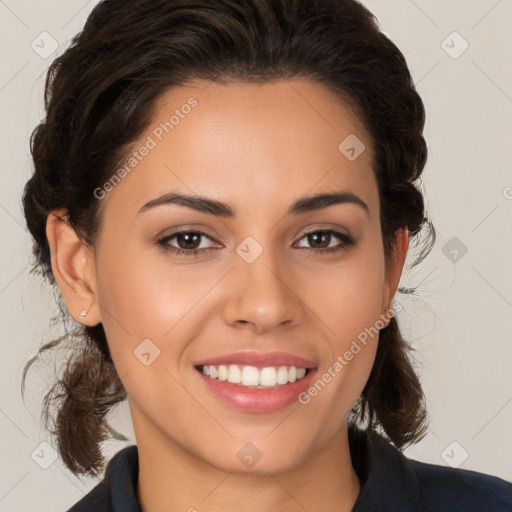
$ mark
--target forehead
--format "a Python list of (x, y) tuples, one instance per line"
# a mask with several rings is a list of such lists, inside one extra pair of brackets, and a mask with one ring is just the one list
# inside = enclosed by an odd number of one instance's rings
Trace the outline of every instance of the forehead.
[(305, 80), (279, 81), (262, 84), (231, 83), (227, 85), (197, 80), (184, 86), (172, 87), (156, 101), (151, 120), (145, 132), (133, 146), (133, 154), (127, 156), (123, 179), (108, 193), (103, 205), (119, 202), (130, 204), (133, 209), (169, 190), (202, 194), (212, 198), (234, 203), (239, 200), (249, 206), (271, 203), (273, 198), (284, 207), (301, 196), (314, 192), (345, 189), (364, 196), (368, 203), (378, 201), (372, 167), (373, 154), (368, 134), (363, 124), (341, 99), (322, 85)]

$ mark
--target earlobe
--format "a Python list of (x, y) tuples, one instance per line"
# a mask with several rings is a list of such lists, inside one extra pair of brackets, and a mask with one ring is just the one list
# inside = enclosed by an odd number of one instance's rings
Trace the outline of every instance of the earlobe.
[(46, 233), (50, 249), (52, 270), (56, 280), (67, 304), (71, 316), (78, 322), (91, 326), (96, 325), (101, 322), (100, 314), (96, 298), (95, 265), (92, 248), (79, 238), (74, 229), (69, 225), (67, 210), (63, 209), (51, 211), (48, 216), (46, 226)]

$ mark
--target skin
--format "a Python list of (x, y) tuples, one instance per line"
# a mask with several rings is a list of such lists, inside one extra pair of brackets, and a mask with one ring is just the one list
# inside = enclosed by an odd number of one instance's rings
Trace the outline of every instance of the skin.
[[(236, 84), (223, 85), (199, 81), (171, 89), (157, 103), (152, 120), (136, 147), (140, 147), (160, 124), (192, 97), (199, 102), (101, 202), (102, 225), (95, 247), (84, 245), (62, 217), (65, 210), (54, 211), (48, 218), (47, 229), (54, 273), (74, 319), (87, 325), (103, 324), (116, 368), (127, 391), (140, 459), (138, 494), (143, 510), (273, 511), (320, 510), (351, 511), (360, 491), (360, 483), (352, 466), (345, 420), (369, 377), (378, 345), (376, 336), (306, 406), (296, 402), (282, 410), (269, 413), (249, 413), (233, 409), (207, 391), (192, 362), (244, 349), (266, 352), (286, 351), (316, 362), (319, 376), (344, 354), (361, 331), (374, 325), (394, 299), (408, 247), (407, 228), (398, 230), (392, 261), (385, 265), (380, 224), (378, 186), (372, 170), (372, 147), (364, 126), (339, 99), (321, 85), (303, 79), (258, 85)], [(162, 205), (137, 214), (142, 205), (170, 191), (200, 195), (228, 203), (237, 213), (230, 219), (176, 205)], [(293, 216), (286, 213), (291, 204), (302, 197), (341, 190), (353, 192), (367, 204), (369, 212), (354, 204), (338, 204)], [(212, 248), (195, 257), (164, 252), (155, 241), (181, 226), (208, 234), (196, 247)], [(305, 233), (329, 228), (351, 236), (355, 243), (336, 252), (321, 255), (322, 245), (314, 246)], [(337, 148), (349, 134), (356, 134), (367, 148), (355, 161), (349, 161)], [(142, 340), (150, 338), (161, 354), (147, 367), (133, 355)], [(254, 262), (248, 263), (234, 250), (249, 235), (264, 249)], [(261, 452), (261, 459), (251, 467), (245, 467), (236, 454), (249, 441)], [(333, 235), (328, 247), (338, 246), (342, 242)], [(180, 248), (177, 237), (166, 243)], [(89, 308), (86, 318), (80, 318), (80, 311)]]

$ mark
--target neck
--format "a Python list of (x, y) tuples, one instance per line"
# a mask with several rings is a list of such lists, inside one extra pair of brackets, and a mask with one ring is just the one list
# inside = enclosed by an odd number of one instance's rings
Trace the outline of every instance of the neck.
[(226, 512), (245, 510), (258, 512), (306, 510), (310, 512), (329, 510), (337, 512), (351, 512), (360, 490), (360, 483), (351, 462), (347, 428), (345, 424), (327, 444), (298, 466), (286, 472), (260, 475), (243, 474), (224, 471), (214, 467), (156, 432), (139, 423), (135, 430), (139, 455), (139, 476), (137, 486), (137, 494), (143, 512), (155, 512), (163, 510)]

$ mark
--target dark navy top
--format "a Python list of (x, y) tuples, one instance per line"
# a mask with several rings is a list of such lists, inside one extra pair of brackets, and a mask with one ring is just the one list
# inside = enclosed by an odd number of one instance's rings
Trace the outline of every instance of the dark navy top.
[[(425, 463), (409, 459), (379, 434), (370, 430), (361, 430), (349, 424), (349, 441), (352, 463), (361, 483), (361, 491), (351, 512), (458, 512), (512, 512), (512, 483), (500, 478), (473, 471)], [(138, 453), (136, 445), (132, 445), (120, 450), (109, 462), (103, 480), (67, 512), (142, 512), (137, 497), (136, 488), (138, 473)]]

